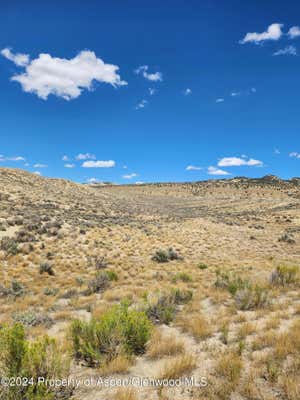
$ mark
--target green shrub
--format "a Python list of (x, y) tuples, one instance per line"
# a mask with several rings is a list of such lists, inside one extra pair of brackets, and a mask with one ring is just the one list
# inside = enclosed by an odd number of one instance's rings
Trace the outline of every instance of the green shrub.
[(50, 263), (46, 262), (42, 263), (41, 262), (39, 269), (40, 274), (46, 273), (51, 276), (54, 276), (55, 274), (53, 268), (53, 267)]
[(191, 276), (188, 274), (184, 272), (181, 272), (177, 273), (173, 276), (172, 281), (174, 283), (175, 283), (179, 280), (181, 280), (183, 282), (191, 282), (192, 280)]
[(178, 254), (171, 246), (168, 250), (163, 250), (161, 249), (156, 251), (154, 255), (152, 256), (152, 260), (157, 262), (160, 263), (165, 263), (169, 261), (178, 260), (183, 260), (183, 257)]
[(58, 293), (59, 289), (57, 288), (53, 288), (48, 287), (44, 288), (44, 292), (43, 290), (44, 295), (49, 296), (54, 296)]
[(283, 235), (279, 237), (278, 241), (280, 242), (284, 242), (290, 244), (295, 244), (296, 242), (294, 238), (288, 234), (286, 233), (283, 234)]
[(109, 270), (105, 272), (110, 282), (111, 281), (117, 281), (118, 279), (118, 275), (115, 271)]
[(132, 355), (144, 353), (146, 344), (150, 337), (152, 325), (144, 312), (129, 309), (127, 304), (122, 304), (114, 307), (109, 310), (99, 319), (94, 319), (89, 322), (85, 322), (77, 320), (72, 321), (70, 332), (73, 346), (73, 353), (75, 358), (85, 360), (91, 366), (99, 366), (106, 362), (111, 360), (120, 354)]
[(160, 263), (165, 263), (169, 261), (168, 254), (165, 250), (157, 250), (153, 256), (152, 255), (152, 260), (157, 262)]
[(271, 284), (276, 285), (286, 286), (287, 285), (296, 283), (298, 281), (299, 267), (297, 266), (291, 266), (281, 265), (276, 268), (272, 273), (270, 278)]
[(174, 318), (179, 304), (185, 303), (191, 300), (192, 296), (192, 291), (185, 291), (178, 289), (172, 289), (169, 291), (163, 291), (150, 294), (147, 295), (145, 309), (147, 316), (155, 323), (160, 323), (169, 324)]
[(219, 271), (216, 272), (217, 275), (217, 279), (215, 283), (215, 286), (219, 288), (225, 289), (229, 291), (231, 295), (235, 295), (238, 290), (241, 290), (249, 287), (250, 286), (250, 282), (249, 281), (237, 276), (224, 273), (220, 273)]
[(0, 286), (0, 296), (6, 297), (9, 296), (14, 298), (14, 299), (23, 295), (24, 295), (25, 291), (24, 285), (19, 282), (20, 281), (13, 280), (11, 281), (11, 285), (9, 288), (3, 287), (5, 286)]
[(253, 285), (246, 288), (238, 290), (235, 295), (235, 301), (238, 308), (242, 310), (248, 310), (260, 308), (266, 306), (269, 302), (269, 294), (267, 289), (262, 287), (258, 285)]
[(269, 293), (267, 288), (260, 286), (238, 276), (221, 273), (217, 270), (217, 279), (214, 286), (228, 290), (230, 294), (234, 297), (236, 304), (237, 308), (244, 310), (248, 310), (263, 307), (269, 303)]
[(46, 314), (38, 313), (34, 311), (29, 310), (27, 311), (21, 312), (17, 312), (13, 314), (13, 321), (21, 323), (25, 326), (34, 326), (43, 325), (47, 327), (48, 328), (52, 326), (53, 324), (53, 319)]
[(96, 274), (95, 278), (89, 281), (88, 282), (88, 294), (94, 293), (98, 293), (103, 291), (107, 289), (108, 288), (110, 284), (110, 280), (108, 274), (105, 272), (100, 272)]
[(15, 239), (5, 236), (6, 237), (3, 237), (0, 243), (0, 249), (4, 251), (9, 255), (14, 255), (18, 254), (20, 250), (19, 249), (18, 244), (15, 240)]
[(198, 267), (200, 270), (204, 270), (208, 268), (208, 265), (203, 263), (199, 263), (201, 264), (198, 264)]
[(24, 379), (31, 378), (27, 385), (25, 384), (10, 386), (0, 385), (0, 398), (7, 400), (45, 400), (66, 399), (71, 397), (72, 388), (66, 388), (52, 387), (44, 383), (38, 382), (38, 378), (51, 379), (56, 379), (67, 378), (69, 371), (69, 365), (68, 360), (63, 357), (54, 339), (51, 339), (47, 336), (31, 341), (26, 340), (24, 328), (21, 324), (17, 323), (11, 327), (4, 325), (0, 331), (0, 375), (9, 378), (15, 378), (20, 377)]
[(188, 303), (192, 298), (193, 296), (193, 292), (190, 290), (182, 290), (178, 288), (172, 288), (171, 290), (171, 294), (173, 298), (174, 303), (177, 305)]

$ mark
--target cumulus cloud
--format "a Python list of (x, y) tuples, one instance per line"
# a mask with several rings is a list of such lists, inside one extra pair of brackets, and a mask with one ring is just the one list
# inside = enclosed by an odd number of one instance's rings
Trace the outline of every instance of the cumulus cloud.
[(65, 166), (63, 167), (67, 168), (72, 169), (70, 168), (75, 168), (75, 164), (71, 163), (67, 163), (63, 165)]
[(272, 23), (267, 29), (267, 30), (261, 33), (254, 32), (250, 33), (247, 33), (243, 39), (238, 42), (241, 44), (250, 43), (248, 42), (257, 44), (264, 41), (269, 40), (273, 40), (275, 41), (280, 39), (283, 34), (282, 30), (283, 24), (277, 23)]
[[(24, 57), (20, 60), (20, 55), (9, 53), (10, 58), (16, 65), (25, 67), (25, 72), (20, 74), (14, 75), (10, 80), (19, 82), (25, 92), (34, 93), (41, 99), (46, 100), (50, 94), (69, 100), (79, 97), (84, 89), (92, 90), (94, 81), (110, 84), (115, 87), (126, 85), (128, 83), (123, 81), (118, 73), (119, 67), (111, 64), (105, 64), (103, 60), (96, 57), (96, 53), (86, 50), (80, 52), (76, 57), (69, 59), (53, 57), (49, 54), (40, 54), (37, 58), (25, 63)], [(7, 49), (3, 49), (1, 54), (7, 57)]]
[(152, 96), (156, 93), (156, 89), (152, 88), (147, 89), (149, 90), (150, 97), (151, 96)]
[(85, 161), (82, 165), (83, 168), (109, 168), (114, 167), (116, 163), (112, 160), (104, 161), (97, 160), (99, 161), (94, 161), (90, 160), (92, 161)]
[(141, 75), (146, 79), (153, 82), (162, 81), (163, 79), (162, 73), (160, 72), (150, 73), (148, 72), (149, 68), (149, 66), (148, 65), (144, 65), (139, 67), (135, 70), (135, 72), (137, 75)]
[(33, 174), (40, 176), (42, 175), (40, 171), (34, 171)]
[(148, 101), (144, 99), (142, 100), (136, 105), (135, 109), (137, 110), (145, 108), (145, 107), (148, 103)]
[(225, 157), (219, 160), (218, 165), (218, 166), (222, 167), (239, 166), (262, 166), (263, 164), (263, 162), (262, 161), (251, 158), (247, 159), (247, 157), (245, 156), (241, 158), (239, 157)]
[(288, 155), (291, 157), (297, 158), (300, 159), (300, 153), (296, 152), (292, 152)]
[(62, 161), (66, 161), (65, 162), (70, 160), (68, 156), (66, 155), (65, 155), (62, 157)]
[(83, 160), (92, 159), (92, 160), (96, 159), (96, 156), (94, 154), (88, 153), (80, 153), (75, 157), (77, 161), (78, 160)]
[(1, 55), (3, 56), (9, 60), (15, 63), (17, 66), (24, 67), (28, 65), (30, 60), (29, 55), (19, 53), (13, 54), (9, 48), (5, 48), (1, 50)]
[(221, 175), (225, 176), (226, 175), (230, 175), (230, 173), (224, 170), (217, 168), (213, 166), (209, 166), (207, 172), (210, 175)]
[(123, 178), (126, 179), (131, 179), (138, 176), (138, 174), (134, 173), (130, 173), (132, 174), (123, 175)]
[(282, 49), (280, 49), (273, 53), (274, 56), (287, 55), (291, 55), (296, 56), (297, 54), (297, 50), (295, 46), (291, 45), (289, 45)]
[(292, 39), (293, 39), (300, 36), (300, 27), (298, 26), (294, 26), (290, 28), (288, 32), (288, 36)]
[(202, 170), (202, 167), (192, 165), (188, 165), (186, 168), (187, 171), (193, 171)]

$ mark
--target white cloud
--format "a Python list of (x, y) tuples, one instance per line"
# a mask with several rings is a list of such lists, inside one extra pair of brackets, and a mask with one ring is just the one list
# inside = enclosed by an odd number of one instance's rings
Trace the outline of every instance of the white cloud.
[(19, 162), (20, 161), (24, 161), (25, 163), (26, 159), (26, 158), (21, 156), (7, 157), (3, 156), (5, 155), (0, 155), (0, 162), (11, 161)]
[(292, 152), (288, 155), (291, 157), (294, 157), (300, 159), (300, 153), (296, 152)]
[(141, 74), (144, 78), (150, 81), (156, 82), (158, 81), (162, 81), (163, 79), (162, 74), (161, 72), (149, 73), (148, 72), (149, 68), (148, 65), (144, 65), (139, 67), (135, 70), (135, 72), (137, 75)]
[(143, 109), (148, 103), (148, 101), (144, 99), (142, 100), (137, 104), (135, 108), (136, 110), (141, 109)]
[(291, 55), (296, 56), (297, 54), (297, 50), (295, 46), (291, 45), (289, 45), (282, 49), (280, 49), (273, 53), (274, 56), (287, 55)]
[(276, 23), (272, 23), (267, 29), (267, 31), (260, 33), (253, 32), (251, 33), (247, 33), (243, 39), (238, 43), (243, 44), (250, 42), (257, 44), (266, 40), (278, 40), (283, 34), (282, 30), (281, 29), (283, 25), (284, 24)]
[(300, 27), (298, 26), (294, 26), (290, 28), (288, 32), (288, 36), (292, 39), (293, 39), (300, 36)]
[(253, 87), (249, 90), (253, 93), (256, 93), (257, 91), (258, 90), (254, 87)]
[(36, 171), (32, 173), (39, 176), (43, 175), (40, 173), (42, 172)]
[(100, 161), (85, 161), (82, 165), (82, 167), (87, 168), (110, 168), (115, 166), (115, 161), (111, 160), (106, 161), (102, 161), (98, 160)]
[(188, 165), (186, 168), (187, 171), (194, 171), (201, 170), (204, 168), (192, 165)]
[(231, 97), (235, 97), (240, 95), (242, 93), (238, 92), (231, 92), (230, 96), (231, 94)]
[(280, 150), (276, 148), (274, 150), (274, 154), (279, 155), (280, 154)]
[(192, 94), (192, 90), (190, 88), (186, 88), (183, 93), (185, 96), (191, 95)]
[(218, 165), (218, 166), (222, 167), (239, 166), (262, 166), (263, 164), (263, 162), (262, 161), (251, 158), (249, 159), (245, 159), (245, 155), (243, 158), (235, 157), (225, 157), (219, 160)]
[[(35, 59), (26, 64), (22, 64), (25, 68), (25, 72), (21, 74), (15, 75), (10, 80), (19, 82), (25, 92), (35, 93), (40, 98), (46, 100), (50, 94), (69, 100), (79, 97), (84, 89), (93, 90), (93, 81), (96, 81), (110, 84), (115, 87), (126, 85), (128, 82), (122, 81), (117, 72), (120, 67), (110, 64), (105, 64), (102, 59), (96, 57), (95, 53), (91, 51), (86, 50), (80, 52), (75, 58), (68, 59), (53, 57), (49, 54), (41, 54)], [(19, 56), (15, 54), (14, 58)], [(16, 60), (11, 60), (16, 63)]]
[(152, 96), (156, 93), (156, 89), (152, 88), (148, 88), (150, 96)]
[(142, 181), (139, 181), (135, 182), (135, 185), (142, 185), (145, 183)]
[(65, 166), (63, 167), (67, 168), (72, 169), (70, 168), (75, 168), (75, 164), (69, 163), (67, 163), (63, 165)]
[(70, 161), (69, 157), (66, 155), (65, 155), (62, 157), (62, 161), (66, 161), (64, 162), (69, 161)]
[(130, 173), (132, 174), (123, 175), (123, 178), (126, 179), (131, 179), (138, 176), (136, 173)]
[(34, 164), (34, 168), (47, 168), (48, 166), (49, 165), (39, 163), (35, 163), (37, 164)]
[(77, 161), (78, 160), (83, 160), (92, 159), (92, 160), (96, 159), (96, 156), (94, 154), (88, 153), (80, 153), (75, 157)]
[(230, 175), (230, 173), (224, 170), (220, 169), (217, 168), (213, 166), (209, 166), (207, 172), (210, 175)]
[(218, 98), (217, 100), (216, 98), (216, 103), (220, 103), (224, 102), (224, 98)]
[(15, 63), (17, 66), (24, 67), (28, 65), (30, 60), (29, 55), (25, 54), (21, 54), (19, 53), (13, 54), (9, 48), (5, 48), (1, 50), (1, 55), (3, 56), (9, 60)]

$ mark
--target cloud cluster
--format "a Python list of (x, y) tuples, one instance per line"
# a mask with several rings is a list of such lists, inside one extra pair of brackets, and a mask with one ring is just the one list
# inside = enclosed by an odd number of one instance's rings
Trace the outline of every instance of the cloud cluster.
[(20, 161), (26, 162), (26, 158), (21, 156), (7, 157), (3, 155), (0, 155), (0, 162), (13, 161), (17, 162)]
[(87, 161), (83, 162), (82, 167), (85, 168), (111, 168), (115, 166), (116, 165), (115, 161), (111, 160), (104, 161), (100, 160), (94, 160), (96, 161), (91, 160), (89, 161)]
[(289, 45), (282, 49), (280, 49), (273, 53), (274, 56), (287, 55), (291, 55), (296, 56), (297, 54), (297, 50), (295, 46), (291, 45)]
[(218, 166), (222, 167), (241, 166), (262, 166), (263, 164), (263, 162), (262, 161), (251, 158), (248, 159), (248, 158), (244, 156), (245, 157), (239, 158), (241, 157), (225, 157), (219, 160), (218, 165)]
[[(79, 153), (75, 158), (80, 161), (81, 160), (89, 160), (87, 159), (95, 160), (96, 158), (97, 157), (93, 154), (89, 153)], [(67, 157), (67, 160), (63, 158), (64, 161), (67, 161), (68, 159)], [(65, 155), (64, 157), (66, 157)]]
[(1, 51), (2, 55), (12, 61), (18, 66), (26, 68), (24, 73), (14, 75), (10, 80), (19, 82), (25, 92), (34, 93), (40, 98), (46, 100), (50, 94), (69, 100), (79, 97), (84, 89), (89, 90), (93, 90), (93, 81), (110, 84), (115, 87), (126, 85), (128, 83), (123, 81), (118, 73), (119, 67), (111, 64), (105, 64), (103, 60), (96, 57), (94, 52), (86, 50), (81, 52), (74, 58), (68, 59), (53, 57), (49, 54), (40, 54), (36, 59), (30, 60), (28, 55), (20, 54), (13, 54), (10, 49), (6, 48)]
[[(282, 30), (283, 24), (278, 23), (274, 23), (268, 26), (266, 31), (259, 33), (255, 32), (247, 33), (243, 39), (238, 42), (241, 44), (250, 43), (259, 44), (269, 40), (276, 41), (280, 39), (284, 36), (288, 36), (289, 39), (294, 39), (300, 36), (300, 26), (294, 26), (289, 29), (285, 34)], [(287, 45), (287, 46), (274, 52), (273, 55), (275, 56), (286, 55), (290, 55), (297, 56), (297, 50), (295, 46), (291, 45)]]
[(224, 170), (217, 168), (213, 166), (209, 166), (207, 170), (207, 173), (210, 175), (218, 175), (223, 176), (230, 175), (230, 173)]
[(40, 163), (36, 163), (35, 165), (34, 163), (34, 168), (47, 168), (48, 166), (48, 165)]
[(300, 27), (298, 26), (294, 26), (290, 28), (288, 32), (288, 36), (292, 39), (293, 39), (300, 36)]
[(138, 174), (134, 173), (130, 173), (132, 174), (123, 175), (123, 178), (126, 179), (131, 179), (138, 176)]
[(257, 44), (264, 41), (269, 40), (273, 40), (275, 41), (280, 39), (283, 34), (282, 30), (283, 24), (277, 23), (272, 23), (267, 29), (267, 30), (261, 33), (254, 32), (248, 33), (245, 36), (241, 41), (240, 39), (240, 44), (243, 44), (251, 42)]
[(145, 99), (141, 100), (136, 106), (135, 109), (137, 110), (145, 108), (145, 107), (148, 103), (149, 102)]
[(292, 152), (288, 155), (291, 157), (297, 158), (300, 159), (300, 153), (296, 152)]
[(149, 68), (149, 66), (147, 65), (142, 65), (144, 66), (139, 66), (135, 71), (135, 72), (137, 75), (141, 75), (146, 79), (153, 82), (162, 81), (163, 79), (162, 73), (160, 72), (150, 73), (148, 72)]
[(203, 168), (198, 166), (190, 165), (189, 164), (186, 168), (186, 171), (195, 171), (202, 170)]

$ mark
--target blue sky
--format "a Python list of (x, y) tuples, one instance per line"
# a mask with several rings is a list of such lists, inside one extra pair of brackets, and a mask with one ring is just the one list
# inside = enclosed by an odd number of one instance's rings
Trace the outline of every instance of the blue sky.
[(300, 40), (300, 5), (295, 1), (276, 2), (272, 1), (153, 1), (149, 3), (138, 1), (22, 1), (12, 0), (5, 5), (1, 4), (0, 23), (0, 166), (17, 167), (46, 176), (61, 177), (83, 182), (94, 180), (126, 183), (164, 181), (185, 181), (238, 176), (259, 176), (272, 173), (286, 178), (300, 175), (300, 115), (299, 110), (300, 88), (299, 70)]

